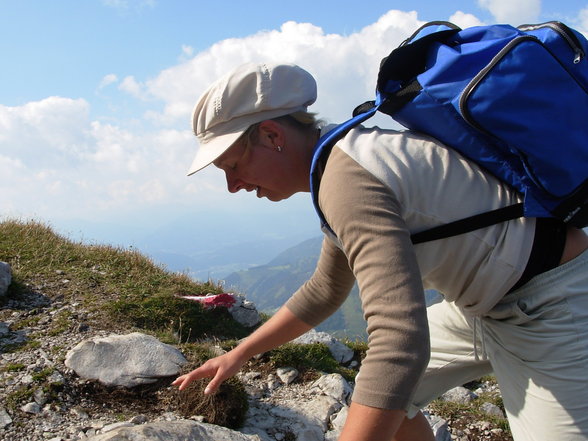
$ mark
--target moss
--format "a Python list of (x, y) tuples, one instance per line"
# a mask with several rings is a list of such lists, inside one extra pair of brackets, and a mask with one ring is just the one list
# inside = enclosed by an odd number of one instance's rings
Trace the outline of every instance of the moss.
[(25, 365), (21, 363), (10, 363), (0, 369), (1, 372), (17, 372), (25, 369)]
[(72, 315), (71, 311), (65, 310), (59, 312), (54, 316), (52, 325), (48, 332), (48, 335), (55, 336), (63, 333), (67, 331), (71, 328), (72, 324)]
[(38, 323), (41, 318), (40, 316), (32, 316), (18, 321), (12, 324), (11, 327), (12, 330), (15, 331), (23, 329), (34, 326)]
[(6, 396), (5, 403), (6, 407), (11, 410), (14, 411), (21, 405), (28, 401), (33, 396), (34, 390), (27, 386), (23, 386), (10, 393)]
[(37, 382), (42, 382), (46, 380), (55, 370), (53, 367), (49, 367), (37, 372), (33, 373), (32, 376), (33, 380)]
[(288, 343), (268, 352), (269, 360), (275, 368), (282, 367), (292, 367), (298, 370), (303, 375), (309, 371), (314, 371), (330, 373), (338, 373), (351, 382), (354, 379), (357, 372), (354, 370), (342, 367), (333, 357), (330, 351), (326, 345), (321, 343), (305, 344), (306, 345)]

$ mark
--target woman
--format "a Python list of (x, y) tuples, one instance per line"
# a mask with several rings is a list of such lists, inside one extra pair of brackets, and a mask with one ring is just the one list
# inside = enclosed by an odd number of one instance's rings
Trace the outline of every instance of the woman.
[[(519, 195), (469, 161), (432, 139), (415, 133), (359, 127), (350, 131), (326, 157), (315, 158), (321, 171), (318, 204), (329, 226), (315, 273), (273, 317), (236, 348), (174, 381), (182, 390), (194, 379), (212, 377), (205, 393), (212, 393), (250, 358), (293, 339), (320, 323), (342, 304), (356, 279), (359, 285), (363, 311), (367, 321), (369, 350), (357, 378), (349, 414), (339, 441), (434, 440), (432, 432), (419, 409), (446, 390), (493, 372), (498, 379), (515, 440), (549, 439), (570, 440), (588, 439), (588, 343), (588, 237), (580, 229), (566, 228), (553, 221), (521, 218), (451, 238), (412, 246), (410, 233), (519, 201)], [(314, 146), (322, 131), (306, 109), (316, 98), (316, 83), (309, 73), (292, 64), (246, 64), (220, 79), (203, 94), (194, 108), (193, 127), (201, 145), (190, 170), (190, 175), (212, 163), (225, 172), (229, 191), (254, 191), (275, 202), (310, 189), (309, 178)], [(445, 301), (426, 309), (422, 286), (443, 292)]]

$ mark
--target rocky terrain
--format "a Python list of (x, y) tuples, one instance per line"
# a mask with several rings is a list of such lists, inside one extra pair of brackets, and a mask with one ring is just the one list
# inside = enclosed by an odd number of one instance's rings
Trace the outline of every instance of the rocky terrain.
[[(24, 251), (18, 258), (0, 241), (0, 270), (0, 439), (8, 441), (123, 440), (212, 440), (311, 441), (336, 440), (346, 416), (353, 383), (365, 346), (359, 342), (344, 344), (323, 333), (312, 333), (281, 351), (261, 355), (253, 360), (214, 397), (204, 397), (200, 381), (181, 394), (169, 384), (174, 378), (206, 359), (232, 347), (238, 340), (205, 335), (190, 339), (182, 337), (182, 325), (167, 334), (122, 319), (94, 306), (99, 300), (87, 301), (89, 292), (81, 292), (80, 273), (67, 269), (44, 268), (43, 277), (24, 270)], [(491, 379), (482, 379), (466, 388), (457, 388), (430, 406), (428, 414), (438, 440), (511, 440), (501, 407), (499, 391)], [(96, 285), (104, 287), (102, 280), (112, 274), (105, 264), (85, 261)], [(109, 295), (103, 288), (97, 292)]]

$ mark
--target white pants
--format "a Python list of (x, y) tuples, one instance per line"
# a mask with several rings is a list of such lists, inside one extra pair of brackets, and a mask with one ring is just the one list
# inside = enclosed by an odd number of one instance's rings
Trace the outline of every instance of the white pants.
[[(416, 393), (409, 416), (449, 389), (466, 383), (493, 372), (499, 384), (513, 436), (516, 441), (556, 440), (561, 441), (588, 440), (588, 250), (582, 255), (552, 270), (537, 276), (519, 289), (509, 294), (485, 316), (475, 319), (466, 316), (452, 304), (442, 302), (428, 307), (431, 341), (431, 361)], [(474, 351), (474, 335), (478, 342)]]

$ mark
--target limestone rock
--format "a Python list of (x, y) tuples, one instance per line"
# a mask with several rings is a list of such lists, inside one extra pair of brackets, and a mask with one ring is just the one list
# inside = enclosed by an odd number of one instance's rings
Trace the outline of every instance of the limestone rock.
[(461, 404), (466, 404), (477, 398), (477, 395), (468, 389), (462, 386), (460, 386), (452, 389), (443, 394), (441, 398), (445, 401), (458, 403)]
[(448, 426), (447, 421), (440, 417), (435, 415), (431, 415), (428, 411), (422, 411), (429, 424), (432, 430), (436, 441), (452, 441), (451, 435), (448, 430)]
[(8, 287), (11, 283), (12, 279), (12, 272), (11, 268), (9, 264), (5, 262), (0, 262), (0, 298), (6, 294)]
[(326, 332), (318, 332), (313, 329), (294, 340), (293, 343), (302, 344), (322, 343), (326, 344), (334, 358), (340, 363), (346, 364), (353, 358), (354, 354), (353, 350)]
[(10, 332), (9, 326), (4, 322), (0, 322), (0, 338), (5, 336), (9, 334)]
[(291, 383), (298, 377), (299, 373), (296, 369), (292, 368), (279, 368), (276, 370), (276, 374), (281, 381), (285, 384), (289, 384)]
[(260, 441), (259, 437), (252, 435), (247, 435), (222, 427), (190, 420), (180, 420), (169, 422), (165, 421), (150, 423), (132, 427), (124, 427), (88, 438), (88, 441), (182, 441), (186, 440), (211, 441)]
[(179, 373), (180, 369), (187, 361), (180, 351), (169, 345), (162, 343), (155, 338), (141, 333), (136, 332), (126, 335), (113, 335), (108, 337), (89, 339), (81, 342), (67, 353), (65, 363), (67, 367), (73, 370), (82, 378), (99, 381), (108, 386), (121, 386), (129, 388), (143, 384), (153, 383), (160, 378), (175, 376)]
[(311, 391), (318, 389), (324, 394), (331, 397), (344, 404), (350, 404), (350, 400), (353, 390), (347, 381), (339, 374), (328, 374), (320, 377), (319, 379), (312, 383), (310, 387)]
[(501, 418), (505, 418), (504, 412), (496, 405), (492, 403), (488, 402), (484, 402), (480, 407), (481, 410), (487, 414), (496, 417)]
[(0, 407), (0, 428), (4, 428), (12, 423), (12, 419), (6, 410), (2, 407)]

